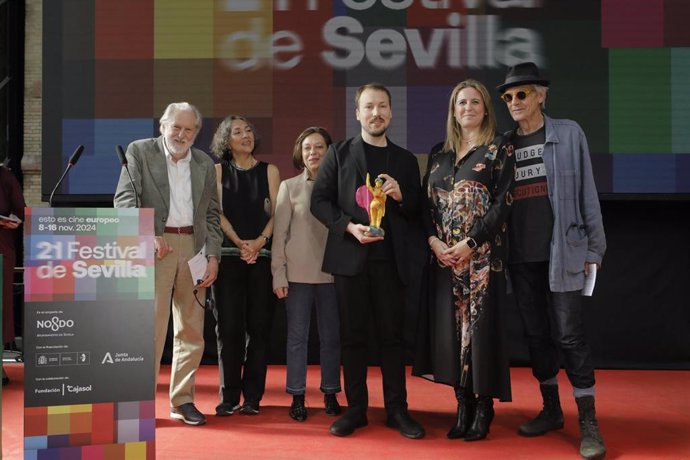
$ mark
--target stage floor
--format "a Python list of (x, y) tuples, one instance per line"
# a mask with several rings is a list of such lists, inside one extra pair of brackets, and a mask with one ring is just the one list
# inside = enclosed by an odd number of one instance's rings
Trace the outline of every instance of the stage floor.
[[(370, 368), (368, 385), (370, 394), (369, 425), (347, 438), (338, 438), (327, 433), (334, 418), (323, 413), (323, 400), (319, 390), (319, 367), (309, 366), (306, 402), (310, 413), (307, 421), (298, 424), (287, 416), (292, 397), (284, 392), (286, 366), (269, 366), (266, 392), (258, 416), (235, 415), (223, 418), (212, 415), (217, 402), (218, 370), (216, 366), (202, 366), (196, 378), (196, 406), (208, 416), (208, 423), (200, 427), (192, 427), (170, 419), (168, 413), (169, 366), (163, 366), (156, 396), (157, 425), (156, 434), (157, 459), (327, 459), (331, 460), (378, 459), (549, 459), (579, 458), (578, 451), (579, 438), (576, 407), (565, 374), (560, 374), (560, 393), (566, 420), (564, 429), (538, 438), (523, 438), (516, 434), (517, 427), (536, 414), (540, 407), (539, 391), (528, 368), (512, 368), (513, 402), (495, 404), (496, 416), (487, 440), (472, 443), (447, 439), (445, 434), (454, 421), (455, 402), (451, 388), (408, 376), (408, 401), (411, 414), (426, 428), (427, 436), (421, 440), (408, 440), (385, 426), (380, 373), (378, 368)], [(607, 459), (690, 459), (690, 371), (622, 371), (600, 370), (597, 374), (597, 412), (602, 433), (608, 449)], [(23, 364), (4, 364), (12, 382), (2, 390), (2, 459), (20, 459), (23, 455)], [(339, 401), (346, 404), (342, 392)]]

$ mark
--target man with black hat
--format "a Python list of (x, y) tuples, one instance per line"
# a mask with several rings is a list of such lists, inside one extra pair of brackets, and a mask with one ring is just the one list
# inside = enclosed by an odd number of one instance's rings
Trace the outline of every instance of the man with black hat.
[[(593, 176), (586, 137), (580, 126), (572, 120), (550, 118), (543, 113), (549, 82), (541, 76), (536, 64), (529, 62), (510, 67), (504, 83), (497, 87), (517, 127), (507, 134), (514, 144), (517, 170), (513, 204), (510, 221), (510, 270), (515, 296), (529, 344), (533, 374), (539, 380), (544, 406), (538, 416), (520, 427), (518, 433), (523, 436), (538, 436), (563, 427), (563, 416), (559, 399), (557, 375), (560, 368), (559, 351), (563, 354), (566, 372), (572, 386), (578, 409), (581, 436), (580, 453), (586, 459), (602, 459), (606, 452), (595, 415), (594, 400), (594, 369), (589, 348), (584, 338), (581, 295), (586, 275), (599, 268), (606, 248), (606, 243), (599, 203)], [(556, 329), (557, 344), (552, 339), (550, 316)]]

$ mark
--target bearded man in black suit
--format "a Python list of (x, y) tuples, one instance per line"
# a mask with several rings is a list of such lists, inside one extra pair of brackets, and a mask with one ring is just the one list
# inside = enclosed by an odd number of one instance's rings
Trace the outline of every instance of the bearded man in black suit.
[[(312, 192), (311, 211), (329, 230), (322, 270), (334, 274), (340, 312), (341, 342), (345, 389), (348, 405), (348, 411), (330, 427), (330, 432), (337, 436), (346, 436), (367, 424), (368, 391), (366, 381), (368, 359), (367, 344), (369, 325), (373, 324), (379, 344), (385, 408), (388, 416), (387, 425), (409, 438), (422, 438), (425, 433), (421, 425), (411, 418), (407, 409), (403, 330), (405, 286), (408, 282), (410, 225), (418, 219), (421, 193), (419, 170), (416, 159), (412, 153), (392, 143), (385, 135), (392, 117), (390, 90), (381, 84), (371, 83), (359, 88), (355, 96), (356, 116), (361, 125), (361, 134), (331, 146), (323, 160)], [(383, 190), (387, 198), (382, 226), (384, 236), (369, 231), (367, 211), (356, 203), (356, 190), (366, 183), (367, 173), (373, 178), (383, 178)]]

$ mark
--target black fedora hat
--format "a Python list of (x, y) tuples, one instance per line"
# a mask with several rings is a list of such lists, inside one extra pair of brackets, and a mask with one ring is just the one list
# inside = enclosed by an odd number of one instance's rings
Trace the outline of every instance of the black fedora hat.
[(532, 62), (525, 62), (509, 67), (506, 77), (505, 82), (497, 87), (498, 91), (502, 93), (509, 88), (526, 84), (537, 84), (543, 86), (549, 86), (550, 81), (542, 77), (537, 66)]

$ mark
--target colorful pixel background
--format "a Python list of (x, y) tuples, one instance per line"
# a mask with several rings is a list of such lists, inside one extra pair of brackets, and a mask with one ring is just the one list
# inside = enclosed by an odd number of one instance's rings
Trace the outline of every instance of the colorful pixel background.
[[(125, 301), (130, 300), (152, 300), (154, 296), (154, 272), (153, 209), (71, 208), (27, 208), (25, 221), (24, 296), (25, 302), (43, 302), (113, 300)], [(66, 253), (63, 258), (44, 259), (40, 257), (46, 245), (62, 244), (63, 249), (70, 242), (78, 242), (83, 247), (91, 248), (116, 243), (122, 247), (144, 245), (149, 249), (143, 259), (128, 259), (131, 263), (144, 266), (146, 275), (140, 278), (130, 277), (119, 277), (79, 278), (72, 276), (72, 265), (78, 258), (68, 258)], [(83, 231), (75, 230), (74, 224), (64, 224), (73, 229), (62, 231), (60, 224), (55, 224), (57, 229), (53, 231), (40, 219), (55, 217), (76, 218), (93, 216), (107, 218), (118, 218), (119, 224), (98, 224), (95, 230)], [(38, 268), (50, 263), (54, 265), (64, 265), (69, 269), (63, 278), (51, 277), (39, 277)], [(83, 259), (89, 265), (109, 264), (107, 260)]]
[(25, 408), (24, 427), (24, 460), (57, 459), (106, 460), (155, 459), (155, 401), (141, 401)]
[[(262, 134), (261, 159), (278, 164), (283, 178), (297, 174), (290, 162), (291, 147), (298, 133), (307, 126), (323, 125), (339, 140), (358, 132), (352, 96), (357, 86), (376, 79), (392, 88), (394, 94), (391, 139), (421, 155), (443, 138), (448, 96), (454, 84), (471, 76), (494, 88), (503, 81), (506, 65), (526, 59), (516, 47), (520, 30), (533, 31), (538, 42), (539, 60), (552, 82), (547, 108), (550, 115), (578, 120), (588, 135), (599, 193), (690, 193), (690, 32), (684, 22), (690, 15), (690, 3), (683, 0), (584, 0), (576, 2), (537, 0), (481, 0), (433, 1), (351, 0), (349, 4), (373, 4), (364, 10), (349, 9), (345, 1), (183, 0), (66, 1), (44, 4), (44, 192), (46, 196), (78, 143), (87, 146), (83, 157), (60, 192), (66, 195), (112, 195), (120, 172), (113, 146), (158, 134), (158, 118), (169, 101), (187, 100), (197, 105), (206, 118), (196, 145), (206, 150), (219, 120), (231, 113), (247, 115)], [(362, 27), (362, 33), (341, 33), (362, 42), (385, 29), (396, 31), (409, 42), (415, 33), (426, 51), (432, 50), (433, 37), (443, 37), (435, 62), (425, 66), (408, 46), (405, 64), (391, 69), (376, 68), (367, 58), (346, 71), (332, 68), (320, 53), (334, 50), (324, 39), (324, 27), (333, 17), (353, 17)], [(289, 31), (301, 39), (302, 51), (271, 54), (266, 39), (277, 31)], [(261, 45), (254, 49), (251, 41), (236, 41), (229, 52), (228, 36), (256, 33)], [(512, 127), (505, 107), (494, 101), (502, 130)], [(301, 62), (289, 71), (271, 65), (286, 61), (300, 53)], [(250, 70), (236, 70), (238, 64), (255, 57)], [(453, 55), (459, 56), (460, 65), (450, 65)], [(450, 33), (460, 38), (453, 46)], [(395, 4), (409, 7), (394, 10)]]

